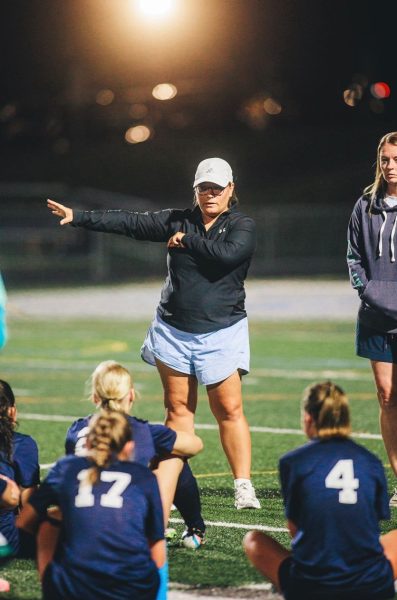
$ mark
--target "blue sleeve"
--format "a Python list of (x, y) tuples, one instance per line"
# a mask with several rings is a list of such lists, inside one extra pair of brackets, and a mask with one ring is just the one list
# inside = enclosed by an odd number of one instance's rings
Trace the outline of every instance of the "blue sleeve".
[(35, 509), (40, 516), (44, 517), (49, 506), (60, 504), (61, 491), (61, 486), (63, 478), (63, 463), (62, 459), (54, 465), (41, 485), (31, 496), (28, 501)]
[(296, 524), (297, 514), (297, 508), (299, 503), (298, 498), (294, 492), (295, 487), (294, 482), (293, 470), (289, 461), (284, 457), (280, 458), (279, 468), (281, 488), (284, 503), (286, 519), (290, 519)]
[(157, 594), (156, 600), (167, 600), (168, 582), (169, 578), (168, 561), (166, 561), (162, 567), (158, 569), (159, 579), (160, 577), (160, 583)]
[(166, 426), (158, 424), (154, 424), (148, 423), (149, 427), (155, 448), (156, 454), (160, 455), (166, 453), (171, 453), (174, 446), (177, 434), (175, 431)]
[(0, 349), (3, 348), (6, 342), (7, 338), (6, 315), (6, 293), (5, 289), (1, 275), (0, 276)]
[(145, 533), (148, 539), (153, 542), (164, 539), (164, 527), (163, 510), (157, 480), (155, 476), (148, 469), (147, 478), (144, 483), (149, 507), (147, 516)]
[(0, 497), (1, 497), (5, 490), (7, 486), (7, 481), (3, 479), (0, 479)]
[(31, 487), (40, 484), (40, 473), (38, 453), (38, 448), (36, 442), (29, 436), (24, 436), (19, 441), (15, 448), (13, 455), (13, 462), (15, 473), (15, 480), (17, 484), (25, 488)]

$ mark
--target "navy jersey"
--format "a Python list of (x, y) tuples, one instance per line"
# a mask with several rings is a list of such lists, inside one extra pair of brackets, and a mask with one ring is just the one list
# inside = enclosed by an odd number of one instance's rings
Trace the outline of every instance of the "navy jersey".
[[(13, 437), (12, 459), (9, 461), (4, 454), (0, 452), (0, 473), (12, 479), (21, 487), (26, 488), (38, 485), (40, 481), (39, 472), (38, 449), (35, 440), (28, 435), (14, 432)], [(12, 510), (0, 509), (0, 532), (5, 536), (12, 547), (15, 554), (19, 549), (19, 537), (17, 528), (15, 526), (15, 512)]]
[(292, 558), (291, 575), (293, 579), (309, 581), (338, 590), (383, 587), (392, 581), (391, 565), (385, 558), (379, 539), (379, 520), (390, 518), (386, 480), (381, 462), (370, 452), (350, 439), (333, 438), (326, 440), (313, 440), (283, 456), (280, 461), (280, 475), (286, 515), (297, 527), (297, 532), (292, 542)]
[[(132, 429), (135, 444), (133, 461), (148, 467), (152, 460), (159, 456), (170, 453), (174, 446), (176, 438), (176, 432), (168, 427), (158, 424), (152, 424), (146, 421), (128, 415), (127, 417)], [(92, 415), (78, 419), (73, 423), (66, 434), (65, 447), (66, 454), (86, 455), (85, 449), (86, 439), (89, 428), (89, 422)]]
[(100, 598), (113, 599), (154, 597), (158, 585), (157, 568), (151, 558), (148, 540), (155, 542), (164, 538), (163, 512), (156, 478), (147, 467), (128, 461), (116, 461), (100, 472), (100, 478), (94, 486), (85, 481), (85, 471), (93, 465), (86, 457), (66, 456), (56, 463), (39, 489), (32, 496), (29, 501), (41, 517), (45, 515), (47, 507), (53, 504), (60, 506), (63, 516), (61, 530), (62, 542), (59, 546), (51, 567), (52, 584), (59, 592), (59, 598), (92, 600)]

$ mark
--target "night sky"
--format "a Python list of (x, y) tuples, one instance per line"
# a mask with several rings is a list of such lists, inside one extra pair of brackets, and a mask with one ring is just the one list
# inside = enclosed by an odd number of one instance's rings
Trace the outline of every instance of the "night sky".
[[(133, 0), (2, 0), (1, 36), (0, 141), (2, 152), (1, 181), (55, 181), (147, 196), (168, 204), (170, 197), (183, 203), (196, 163), (208, 155), (219, 155), (230, 161), (254, 204), (280, 184), (285, 197), (304, 177), (314, 177), (314, 185), (321, 189), (321, 178), (333, 178), (333, 188), (326, 185), (325, 200), (346, 201), (370, 181), (378, 139), (384, 133), (397, 128), (397, 78), (395, 64), (394, 2), (289, 0), (179, 0), (175, 14), (162, 21), (144, 20)], [(179, 91), (173, 100), (163, 101), (153, 98), (152, 89), (158, 83), (173, 83)], [(143, 143), (130, 144), (124, 139), (127, 129), (141, 125), (147, 127), (151, 138)], [(375, 97), (373, 85), (384, 81), (390, 88), (390, 97)]]

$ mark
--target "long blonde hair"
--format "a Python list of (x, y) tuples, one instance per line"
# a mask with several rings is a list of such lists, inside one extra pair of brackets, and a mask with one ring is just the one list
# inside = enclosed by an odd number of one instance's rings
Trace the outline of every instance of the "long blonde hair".
[(121, 403), (125, 397), (133, 387), (133, 383), (131, 375), (127, 369), (115, 361), (111, 360), (107, 360), (100, 363), (96, 368), (91, 376), (90, 385), (91, 389), (90, 392), (92, 397), (98, 398), (101, 408), (108, 410), (118, 411), (122, 410)]
[(303, 408), (312, 418), (319, 438), (342, 437), (348, 437), (351, 432), (350, 413), (348, 399), (343, 389), (330, 381), (313, 384), (305, 389), (303, 396)]
[(387, 143), (397, 146), (397, 132), (391, 132), (386, 134), (380, 139), (377, 150), (377, 154), (376, 169), (375, 178), (372, 184), (364, 188), (364, 194), (370, 197), (371, 201), (370, 210), (371, 211), (373, 203), (379, 194), (386, 195), (386, 183), (383, 177), (381, 169), (380, 155), (382, 150), (383, 146)]
[(92, 418), (89, 424), (89, 432), (87, 438), (87, 445), (89, 449), (89, 453), (88, 458), (94, 463), (93, 467), (89, 469), (87, 476), (87, 481), (92, 485), (96, 483), (102, 469), (108, 467), (128, 441), (132, 440), (132, 430), (127, 418), (122, 412), (118, 411), (102, 410)]

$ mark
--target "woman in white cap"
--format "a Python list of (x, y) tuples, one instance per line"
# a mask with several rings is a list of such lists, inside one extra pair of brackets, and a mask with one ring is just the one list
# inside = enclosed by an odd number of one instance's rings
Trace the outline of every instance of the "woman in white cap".
[(234, 476), (236, 509), (261, 508), (250, 480), (251, 456), (251, 438), (242, 405), (241, 376), (249, 371), (249, 344), (244, 285), (256, 241), (254, 220), (238, 211), (231, 166), (221, 158), (208, 158), (199, 163), (194, 180), (194, 207), (186, 209), (170, 209), (149, 213), (104, 210), (88, 211), (75, 210), (48, 199), (48, 206), (55, 216), (61, 217), (60, 225), (70, 224), (92, 230), (122, 234), (138, 240), (166, 242), (168, 247), (168, 274), (162, 290), (159, 306), (142, 347), (142, 359), (157, 367), (163, 384), (166, 413), (166, 425), (176, 430), (193, 432), (198, 383), (206, 386), (211, 410), (217, 420), (222, 444)]

